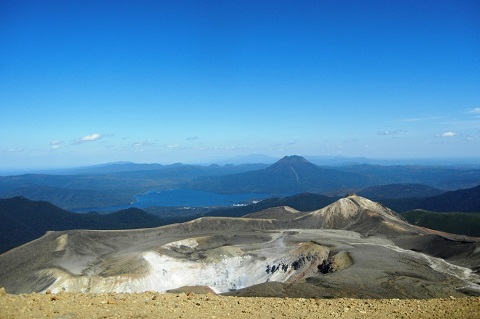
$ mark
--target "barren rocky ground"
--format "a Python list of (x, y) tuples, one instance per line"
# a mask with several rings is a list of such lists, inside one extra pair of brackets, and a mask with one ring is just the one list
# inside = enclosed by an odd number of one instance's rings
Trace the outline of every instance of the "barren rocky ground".
[[(471, 269), (478, 269), (480, 243), (478, 238), (466, 238), (419, 228), (407, 223), (387, 208), (363, 198), (350, 196), (320, 210), (308, 213), (294, 212), (286, 208), (260, 212), (247, 218), (202, 218), (190, 222), (157, 228), (125, 231), (90, 231), (80, 230), (48, 233), (39, 239), (0, 255), (0, 288), (0, 319), (33, 318), (73, 319), (78, 318), (337, 318), (480, 318), (480, 277)], [(291, 219), (268, 219), (274, 213)], [(217, 296), (213, 291), (227, 293)]]
[(52, 318), (61, 319), (94, 318), (248, 318), (254, 317), (261, 318), (415, 318), (480, 318), (480, 297), (432, 299), (344, 299), (266, 298), (255, 298), (229, 297), (210, 294), (160, 294), (152, 292), (135, 294), (88, 294), (74, 293), (6, 295), (0, 296), (0, 318)]

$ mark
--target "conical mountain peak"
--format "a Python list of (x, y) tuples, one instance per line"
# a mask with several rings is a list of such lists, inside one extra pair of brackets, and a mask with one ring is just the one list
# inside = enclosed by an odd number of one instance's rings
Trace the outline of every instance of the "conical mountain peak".
[(292, 155), (290, 156), (286, 156), (270, 166), (269, 168), (280, 169), (286, 169), (291, 170), (292, 166), (294, 168), (301, 167), (313, 169), (318, 169), (318, 167), (314, 164), (308, 161), (308, 160), (301, 156), (296, 155)]
[(352, 194), (340, 199), (326, 207), (319, 210), (318, 212), (321, 212), (328, 216), (329, 215), (341, 214), (344, 218), (354, 216), (365, 211), (367, 211), (383, 216), (384, 218), (393, 219), (403, 222), (405, 221), (400, 215), (377, 202), (372, 201), (366, 198), (353, 194)]
[(312, 163), (308, 161), (308, 160), (301, 156), (295, 155), (291, 155), (289, 156), (285, 156), (274, 164), (288, 164), (290, 165), (300, 163), (304, 163), (312, 164)]
[(325, 207), (298, 218), (295, 220), (306, 227), (311, 227), (333, 229), (345, 229), (357, 231), (361, 233), (379, 233), (386, 234), (401, 231), (406, 231), (411, 227), (400, 215), (378, 203), (356, 195), (349, 195)]

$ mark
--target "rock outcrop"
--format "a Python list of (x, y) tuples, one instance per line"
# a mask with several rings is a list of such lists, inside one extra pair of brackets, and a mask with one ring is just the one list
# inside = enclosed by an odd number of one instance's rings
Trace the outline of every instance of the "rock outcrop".
[(0, 286), (4, 286), (10, 293), (42, 292), (48, 289), (54, 292), (115, 292), (170, 291), (184, 287), (204, 286), (218, 293), (250, 294), (253, 290), (248, 287), (269, 287), (275, 282), (296, 286), (295, 291), (304, 291), (306, 295), (345, 297), (413, 297), (417, 298), (474, 295), (480, 292), (480, 277), (473, 271), (479, 267), (479, 239), (440, 233), (408, 224), (401, 216), (379, 204), (355, 195), (351, 195), (317, 211), (300, 212), (287, 207), (278, 207), (239, 218), (211, 217), (157, 228), (120, 231), (91, 231), (81, 230), (50, 232), (39, 239), (0, 255)]

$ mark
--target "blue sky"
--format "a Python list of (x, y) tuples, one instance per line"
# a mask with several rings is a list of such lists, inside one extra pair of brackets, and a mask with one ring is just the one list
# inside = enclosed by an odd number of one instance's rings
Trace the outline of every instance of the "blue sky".
[(112, 1), (0, 1), (0, 169), (62, 167), (120, 161), (170, 163), (177, 162), (194, 163), (252, 154), (264, 154), (277, 157), (291, 154), (361, 156), (372, 158), (417, 158), (480, 157), (480, 1)]

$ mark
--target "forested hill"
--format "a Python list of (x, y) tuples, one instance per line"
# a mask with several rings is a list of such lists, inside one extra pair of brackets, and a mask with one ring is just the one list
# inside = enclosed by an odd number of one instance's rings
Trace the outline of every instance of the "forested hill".
[(73, 213), (62, 209), (48, 202), (42, 201), (34, 201), (21, 197), (15, 197), (7, 199), (0, 199), (0, 253), (22, 244), (28, 242), (44, 235), (47, 231), (77, 229), (125, 229), (144, 228), (160, 226), (164, 224), (161, 218), (147, 213), (144, 211), (136, 208), (132, 208), (105, 215), (101, 215), (96, 213), (82, 214)]

